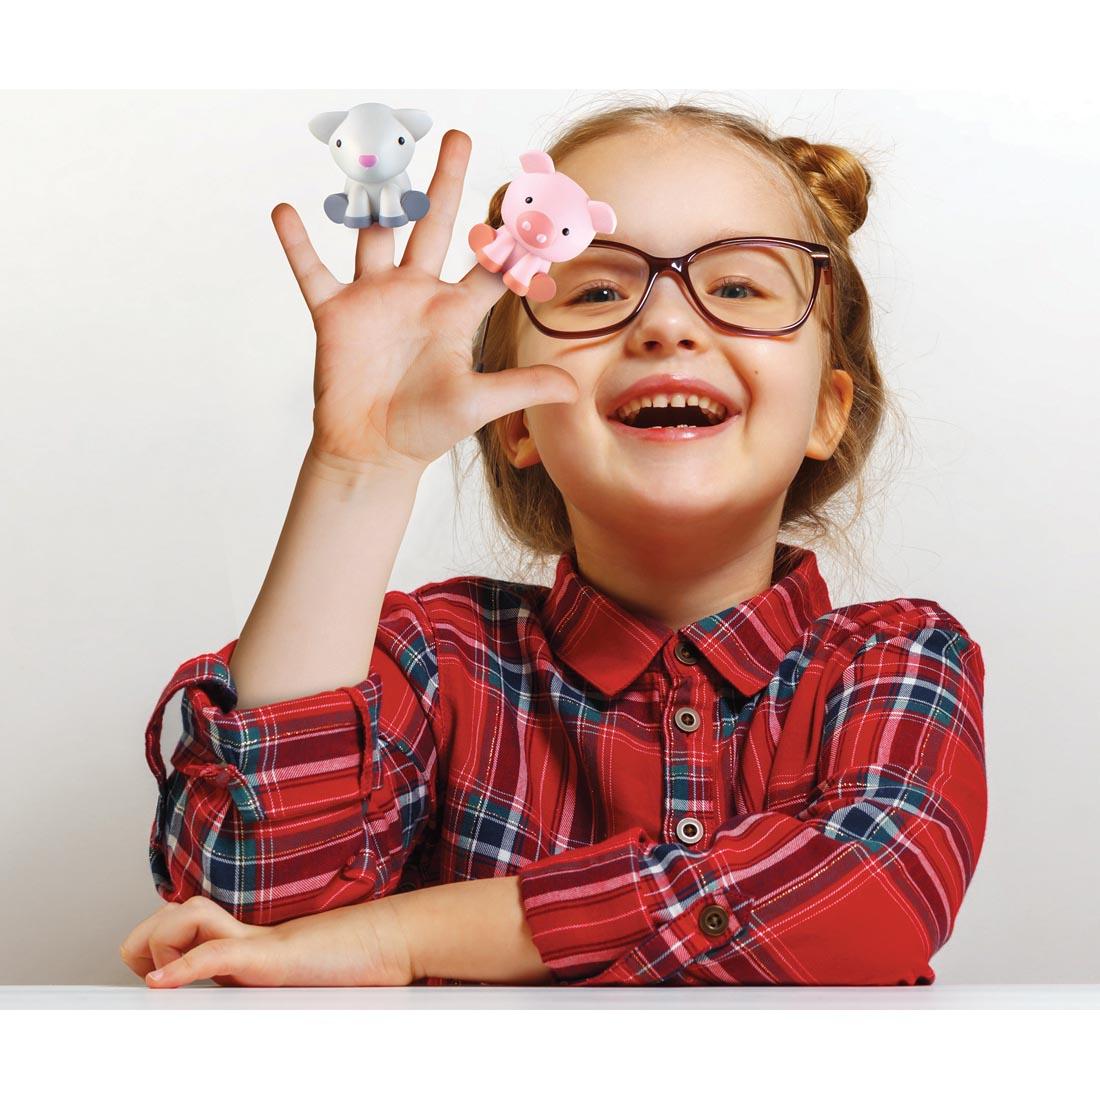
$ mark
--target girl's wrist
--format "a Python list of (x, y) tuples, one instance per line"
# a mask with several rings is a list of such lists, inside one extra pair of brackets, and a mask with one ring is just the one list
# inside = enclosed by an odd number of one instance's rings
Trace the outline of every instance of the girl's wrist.
[(407, 949), (414, 982), (430, 977), (512, 984), (546, 984), (552, 977), (533, 942), (526, 921), (516, 875), (426, 887), (419, 890), (388, 895), (384, 900), (392, 903), (394, 915)]
[(378, 460), (352, 460), (321, 449), (314, 440), (309, 444), (303, 464), (303, 469), (309, 476), (336, 483), (343, 486), (354, 487), (364, 484), (375, 484), (380, 480), (389, 481), (398, 480), (416, 485), (426, 468), (409, 460), (394, 459)]

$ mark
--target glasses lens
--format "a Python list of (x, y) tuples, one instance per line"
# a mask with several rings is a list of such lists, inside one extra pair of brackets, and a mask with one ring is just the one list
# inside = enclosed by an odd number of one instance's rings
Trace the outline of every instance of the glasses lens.
[[(775, 244), (735, 244), (713, 248), (698, 254), (689, 266), (688, 275), (705, 309), (718, 321), (766, 331), (782, 329), (800, 320), (812, 292), (814, 269), (812, 258), (803, 249)], [(588, 332), (615, 324), (630, 315), (644, 291), (649, 273), (647, 262), (629, 252), (592, 245), (573, 260), (554, 264), (550, 271), (557, 287), (555, 296), (547, 302), (529, 303), (536, 318), (547, 327), (568, 332)]]
[(648, 264), (640, 257), (625, 251), (592, 245), (572, 260), (552, 264), (549, 273), (557, 286), (553, 299), (541, 303), (529, 302), (532, 312), (540, 323), (559, 331), (582, 332), (600, 329), (614, 324), (628, 316), (643, 295), (649, 272)]
[(751, 328), (767, 330), (781, 329), (797, 322), (804, 312), (812, 291), (814, 271), (812, 259), (808, 253), (792, 246), (769, 244), (740, 244), (717, 247), (699, 254), (689, 267), (689, 278), (705, 308), (720, 320)]

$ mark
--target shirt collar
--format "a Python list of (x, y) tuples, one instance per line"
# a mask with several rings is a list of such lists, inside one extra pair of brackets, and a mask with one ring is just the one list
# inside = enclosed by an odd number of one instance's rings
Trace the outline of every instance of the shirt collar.
[(607, 696), (618, 694), (639, 676), (674, 632), (694, 647), (725, 679), (745, 695), (753, 695), (771, 680), (780, 661), (812, 622), (832, 608), (827, 586), (818, 569), (814, 551), (777, 542), (776, 562), (783, 553), (794, 555), (787, 573), (765, 590), (740, 603), (673, 631), (656, 618), (631, 612), (581, 578), (572, 548), (558, 559), (555, 578), (543, 606), (544, 627), (556, 655)]

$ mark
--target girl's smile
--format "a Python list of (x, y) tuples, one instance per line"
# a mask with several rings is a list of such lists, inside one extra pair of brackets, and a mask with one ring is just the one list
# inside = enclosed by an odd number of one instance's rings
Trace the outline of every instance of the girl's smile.
[(707, 426), (691, 425), (639, 428), (630, 426), (620, 421), (614, 413), (607, 418), (613, 428), (620, 437), (631, 438), (637, 441), (667, 443), (711, 438), (740, 423), (743, 415), (738, 412), (732, 412), (723, 420), (716, 424)]

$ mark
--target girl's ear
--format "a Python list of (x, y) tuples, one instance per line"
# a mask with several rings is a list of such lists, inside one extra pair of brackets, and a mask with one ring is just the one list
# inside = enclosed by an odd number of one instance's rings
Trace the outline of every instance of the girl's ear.
[(835, 367), (831, 372), (829, 384), (832, 392), (828, 392), (823, 388), (819, 402), (816, 421), (806, 451), (806, 457), (825, 461), (832, 456), (846, 429), (854, 391), (853, 380), (848, 372)]
[(595, 200), (588, 200), (588, 210), (595, 232), (614, 233), (616, 224), (616, 217), (612, 208), (608, 203)]
[(507, 415), (500, 430), (503, 449), (510, 462), (517, 468), (523, 468), (536, 464), (541, 461), (528, 429), (525, 410), (519, 410)]

